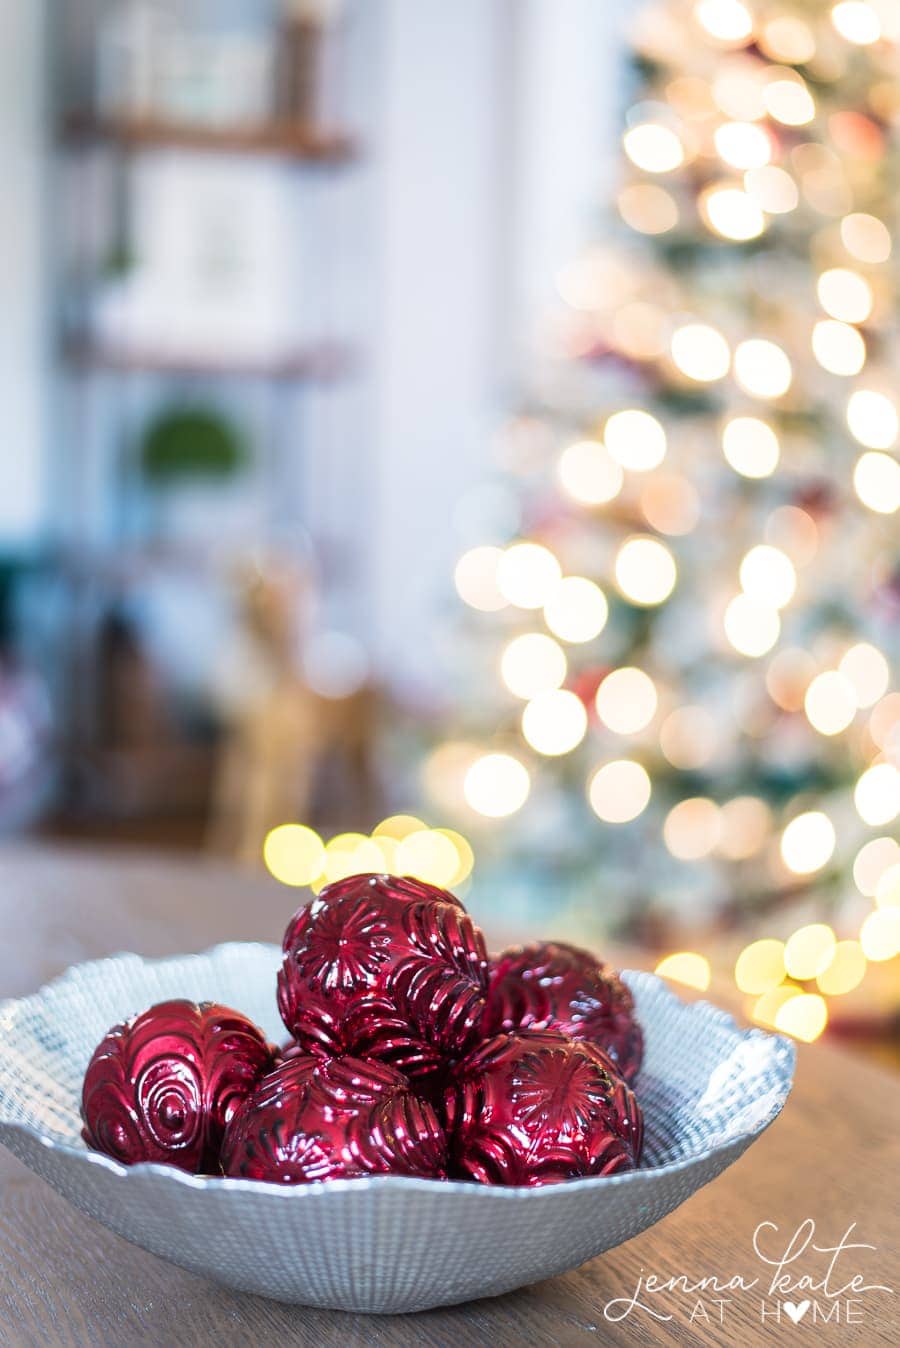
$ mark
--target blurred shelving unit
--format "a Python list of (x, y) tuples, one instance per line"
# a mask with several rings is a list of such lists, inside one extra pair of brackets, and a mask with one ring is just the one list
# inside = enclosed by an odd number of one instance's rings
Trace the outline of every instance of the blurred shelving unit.
[[(358, 138), (341, 127), (344, 92), (355, 84), (342, 65), (350, 5), (244, 0), (174, 5), (161, 0), (65, 0), (50, 62), (60, 71), (52, 215), (56, 239), (58, 366), (56, 488), (64, 524), (58, 544), (68, 592), (63, 685), (68, 807), (109, 813), (202, 806), (211, 775), (210, 717), (202, 684), (214, 677), (215, 641), (208, 615), (222, 610), (238, 559), (300, 544), (311, 530), (310, 447), (326, 461), (342, 436), (354, 399), (339, 392), (364, 365), (342, 276), (359, 268), (359, 211), (345, 180), (362, 161)], [(164, 488), (142, 468), (143, 439), (161, 412), (200, 408), (246, 449), (240, 474), (189, 478)], [(168, 621), (159, 661), (146, 651), (148, 628)], [(194, 649), (205, 644), (205, 674)]]

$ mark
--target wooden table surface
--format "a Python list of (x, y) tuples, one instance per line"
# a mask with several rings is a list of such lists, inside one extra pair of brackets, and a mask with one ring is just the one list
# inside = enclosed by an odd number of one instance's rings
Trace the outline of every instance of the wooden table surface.
[[(824, 1044), (800, 1048), (796, 1087), (781, 1119), (724, 1175), (646, 1233), (567, 1275), (487, 1301), (405, 1317), (370, 1317), (284, 1305), (222, 1289), (133, 1247), (77, 1211), (7, 1153), (0, 1151), (0, 1343), (12, 1345), (293, 1345), (561, 1345), (678, 1343), (761, 1344), (798, 1341), (869, 1345), (898, 1342), (897, 1294), (860, 1290), (862, 1283), (900, 1286), (896, 1261), (900, 1240), (897, 1199), (899, 1080)], [(296, 897), (264, 876), (210, 863), (122, 851), (8, 845), (0, 850), (0, 998), (30, 992), (72, 963), (126, 949), (153, 956), (200, 949), (225, 939), (277, 939)], [(765, 1222), (760, 1240), (767, 1259), (786, 1254), (789, 1240), (807, 1218), (815, 1222), (815, 1244), (833, 1248), (855, 1222), (850, 1240), (876, 1247), (839, 1253), (826, 1286), (763, 1297), (775, 1272), (753, 1252), (754, 1231)], [(618, 1322), (610, 1319), (634, 1294), (640, 1275), (660, 1278), (760, 1280), (752, 1290), (686, 1292), (679, 1288), (642, 1297), (665, 1321), (636, 1306)], [(832, 1254), (816, 1254), (809, 1245), (783, 1272), (795, 1282), (805, 1275), (821, 1284)], [(801, 1321), (761, 1319), (762, 1300), (771, 1312), (779, 1301), (790, 1302)], [(834, 1297), (857, 1274), (856, 1289)]]

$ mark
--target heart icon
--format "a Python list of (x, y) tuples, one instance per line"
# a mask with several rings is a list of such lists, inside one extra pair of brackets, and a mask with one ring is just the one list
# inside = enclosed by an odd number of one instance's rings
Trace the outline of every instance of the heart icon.
[(811, 1302), (807, 1299), (798, 1304), (791, 1302), (783, 1302), (782, 1307), (786, 1314), (788, 1315), (795, 1325), (803, 1318), (810, 1306)]

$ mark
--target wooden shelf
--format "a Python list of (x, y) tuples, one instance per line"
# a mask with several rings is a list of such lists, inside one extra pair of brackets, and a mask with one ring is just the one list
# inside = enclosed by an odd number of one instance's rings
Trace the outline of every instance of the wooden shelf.
[(85, 370), (103, 370), (128, 374), (149, 373), (219, 378), (242, 378), (292, 382), (315, 381), (325, 382), (341, 377), (353, 369), (353, 360), (349, 350), (336, 344), (321, 344), (288, 352), (276, 358), (253, 360), (181, 355), (147, 348), (109, 347), (82, 339), (64, 341), (62, 349), (63, 358), (72, 366)]
[(89, 113), (72, 113), (63, 120), (63, 137), (70, 142), (99, 143), (116, 143), (127, 148), (137, 149), (142, 147), (177, 148), (205, 151), (275, 156), (324, 165), (338, 165), (355, 157), (357, 147), (348, 135), (319, 128), (299, 126), (288, 122), (274, 122), (245, 127), (225, 127), (173, 121), (151, 116), (143, 117), (124, 116), (102, 117)]

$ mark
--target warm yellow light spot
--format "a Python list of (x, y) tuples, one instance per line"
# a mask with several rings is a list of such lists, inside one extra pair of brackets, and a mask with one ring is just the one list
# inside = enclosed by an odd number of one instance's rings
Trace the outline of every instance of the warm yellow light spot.
[(310, 884), (322, 872), (325, 855), (324, 843), (317, 832), (303, 825), (295, 823), (285, 823), (272, 829), (265, 838), (263, 849), (264, 862), (271, 874), (284, 885), (301, 886)]
[(413, 833), (427, 828), (424, 822), (419, 818), (410, 814), (394, 814), (381, 822), (373, 829), (372, 838), (388, 838), (399, 841)]
[(523, 609), (541, 608), (561, 579), (561, 568), (555, 556), (544, 546), (530, 542), (520, 542), (508, 547), (499, 561), (497, 574), (500, 591), (508, 602)]
[(845, 268), (834, 268), (825, 271), (819, 276), (817, 284), (817, 295), (822, 308), (833, 318), (848, 323), (862, 323), (871, 315), (873, 304), (873, 294), (869, 282), (861, 274)]
[(760, 44), (764, 52), (770, 59), (790, 65), (804, 64), (811, 60), (816, 50), (815, 37), (811, 28), (801, 19), (788, 15), (779, 15), (767, 21), (764, 25), (760, 39)]
[(737, 382), (744, 391), (753, 396), (766, 399), (780, 398), (789, 388), (792, 380), (792, 369), (790, 360), (784, 350), (775, 343), (765, 339), (748, 339), (738, 344), (734, 356), (734, 372)]
[(360, 833), (348, 832), (333, 837), (325, 846), (325, 856), (323, 870), (325, 880), (329, 883), (357, 874), (376, 873), (380, 872), (382, 864), (382, 856), (376, 841)]
[(626, 154), (636, 166), (646, 172), (659, 173), (671, 172), (684, 162), (684, 150), (680, 139), (672, 128), (660, 123), (646, 122), (634, 126), (625, 133), (623, 143)]
[(677, 952), (664, 957), (657, 965), (655, 971), (657, 975), (691, 988), (701, 991), (707, 990), (711, 980), (710, 964), (706, 957), (696, 952)]
[(670, 853), (678, 859), (687, 861), (696, 860), (708, 856), (715, 848), (719, 840), (721, 829), (720, 811), (714, 801), (704, 797), (693, 797), (681, 801), (669, 811), (663, 826), (664, 841)]
[[(428, 798), (443, 809), (456, 813), (465, 804), (464, 789), (465, 776), (470, 766), (481, 755), (478, 746), (462, 741), (447, 741), (437, 746), (424, 760), (421, 770), (422, 783)], [(383, 839), (375, 838), (381, 846)]]
[(762, 167), (768, 163), (771, 157), (772, 145), (769, 137), (765, 130), (753, 122), (730, 121), (722, 124), (716, 130), (714, 139), (717, 152), (724, 161), (736, 169), (745, 170)]
[(740, 567), (740, 581), (745, 594), (756, 603), (780, 609), (788, 603), (795, 593), (797, 581), (796, 571), (789, 557), (778, 548), (764, 544), (751, 548), (744, 557)]
[(435, 830), (423, 829), (409, 834), (397, 845), (395, 859), (396, 873), (413, 877), (443, 888), (449, 888), (454, 882), (459, 866), (459, 859), (455, 846), (446, 835)]
[(833, 318), (816, 322), (812, 335), (812, 347), (816, 360), (826, 371), (841, 376), (853, 376), (863, 368), (866, 358), (865, 341), (856, 328)]
[(890, 398), (876, 390), (864, 389), (853, 393), (848, 401), (846, 415), (850, 431), (859, 442), (870, 449), (883, 450), (891, 448), (897, 440), (900, 424), (896, 407)]
[(455, 849), (457, 861), (456, 869), (449, 883), (451, 889), (462, 884), (469, 876), (474, 868), (475, 858), (473, 850), (467, 839), (456, 830), (440, 828), (434, 831), (448, 839)]
[(502, 753), (491, 753), (483, 756), (475, 761), (465, 775), (464, 792), (467, 803), (476, 812), (490, 818), (499, 818), (513, 814), (523, 806), (530, 790), (530, 779), (527, 769), (519, 760), (510, 755)]
[(750, 11), (740, 0), (699, 0), (694, 6), (694, 13), (698, 21), (710, 36), (723, 43), (742, 43), (751, 37), (753, 30), (753, 21)]
[(838, 671), (826, 671), (817, 675), (810, 684), (805, 696), (804, 705), (806, 716), (813, 728), (823, 735), (830, 736), (838, 734), (847, 728), (855, 717), (857, 705), (853, 687), (845, 676)]
[(612, 823), (626, 823), (638, 817), (646, 807), (651, 797), (651, 780), (642, 765), (632, 760), (622, 759), (605, 763), (591, 778), (588, 791), (591, 807), (602, 821)]
[(730, 368), (731, 358), (729, 346), (721, 332), (709, 325), (693, 322), (682, 325), (673, 334), (670, 347), (672, 358), (676, 366), (685, 376), (698, 382), (712, 382), (724, 377)]
[(860, 933), (860, 944), (867, 959), (874, 962), (883, 962), (893, 958), (900, 953), (900, 907), (891, 906), (879, 908), (868, 915), (864, 921)]
[(836, 843), (834, 826), (828, 816), (819, 811), (810, 811), (797, 816), (785, 828), (782, 835), (780, 847), (782, 857), (789, 870), (796, 874), (810, 874), (824, 867), (832, 856)]
[(665, 456), (667, 447), (665, 430), (658, 420), (648, 413), (637, 409), (627, 409), (610, 415), (604, 430), (604, 442), (610, 454), (623, 468), (638, 472), (646, 472), (658, 466)]
[(745, 993), (759, 995), (780, 986), (785, 976), (784, 951), (784, 943), (779, 940), (767, 938), (758, 940), (747, 946), (738, 957), (735, 967), (735, 981), (738, 988)]
[(625, 735), (638, 733), (648, 726), (656, 713), (658, 699), (654, 682), (643, 670), (632, 667), (622, 667), (611, 672), (601, 681), (596, 694), (596, 707), (599, 717), (610, 730)]
[(848, 41), (857, 45), (871, 45), (881, 38), (881, 22), (875, 9), (863, 0), (842, 0), (833, 6), (831, 12), (831, 20), (837, 32)]
[(752, 658), (758, 658), (770, 650), (779, 638), (781, 625), (777, 609), (754, 602), (748, 595), (741, 593), (730, 601), (725, 611), (723, 621), (725, 634), (729, 642), (739, 653)]
[(676, 474), (655, 474), (643, 487), (640, 498), (641, 509), (648, 523), (659, 532), (672, 536), (681, 536), (692, 531), (700, 521), (701, 503), (697, 490), (689, 480)]
[(888, 454), (877, 451), (867, 451), (860, 456), (855, 466), (853, 478), (854, 490), (863, 505), (879, 514), (893, 514), (900, 508), (900, 464)]
[(790, 977), (802, 981), (814, 978), (828, 967), (833, 959), (836, 943), (834, 932), (827, 924), (813, 923), (800, 928), (791, 935), (785, 945), (784, 952), (784, 962), (786, 971)]
[(771, 810), (764, 801), (754, 796), (739, 796), (723, 804), (720, 812), (721, 830), (718, 851), (729, 860), (743, 860), (757, 853), (767, 841), (771, 826)]
[(776, 1012), (774, 1023), (776, 1030), (790, 1035), (804, 1042), (812, 1042), (820, 1036), (827, 1025), (828, 1015), (826, 1001), (817, 993), (803, 993), (784, 1002)]
[(876, 763), (861, 774), (854, 791), (854, 801), (858, 813), (865, 823), (875, 827), (890, 823), (900, 812), (900, 772), (890, 762)]
[(567, 662), (563, 650), (554, 639), (542, 633), (526, 633), (512, 639), (502, 652), (500, 668), (502, 681), (515, 696), (528, 700), (541, 693), (560, 687), (566, 678)]
[(399, 874), (396, 862), (396, 853), (400, 844), (398, 840), (385, 835), (372, 838), (381, 856), (382, 864), (376, 869), (387, 874)]
[(886, 868), (878, 880), (875, 892), (875, 900), (878, 907), (900, 907), (900, 860)]
[(573, 576), (562, 579), (544, 606), (544, 617), (548, 627), (559, 638), (573, 644), (583, 643), (595, 639), (605, 627), (608, 614), (608, 603), (602, 590), (592, 581), (584, 577)]
[(583, 739), (587, 729), (587, 713), (581, 700), (573, 691), (561, 689), (540, 694), (525, 705), (522, 716), (522, 733), (529, 745), (538, 752), (547, 756), (558, 756), (571, 752)]
[(505, 607), (507, 602), (498, 585), (498, 567), (503, 554), (502, 549), (491, 546), (478, 546), (467, 551), (457, 562), (454, 578), (457, 590), (461, 598), (473, 608), (487, 612), (497, 611)]
[(726, 239), (739, 242), (751, 240), (762, 234), (766, 226), (766, 218), (756, 198), (737, 187), (716, 185), (704, 190), (699, 199), (699, 205), (702, 216), (712, 231)]
[(600, 505), (614, 499), (622, 488), (624, 477), (620, 464), (615, 461), (602, 443), (591, 440), (584, 440), (573, 443), (564, 450), (559, 460), (558, 476), (563, 488), (570, 497), (581, 504), (590, 505)]
[(612, 316), (611, 338), (617, 349), (637, 360), (648, 360), (657, 358), (665, 352), (668, 342), (668, 316), (660, 306), (643, 300), (636, 300), (622, 305)]
[(690, 771), (705, 766), (714, 756), (718, 742), (716, 723), (711, 713), (702, 706), (686, 705), (672, 711), (660, 727), (660, 746), (664, 755), (673, 766), (683, 771)]
[(877, 265), (887, 260), (891, 253), (892, 245), (891, 236), (885, 224), (879, 218), (863, 213), (852, 213), (842, 220), (840, 229), (842, 241), (848, 252), (861, 261)]
[(776, 1016), (782, 1007), (789, 1001), (802, 995), (802, 989), (793, 984), (784, 984), (778, 987), (762, 994), (755, 1003), (752, 1012), (752, 1017), (758, 1024), (774, 1029)]
[(866, 708), (873, 706), (887, 691), (890, 680), (890, 668), (884, 654), (870, 643), (860, 642), (849, 648), (839, 663), (839, 672), (850, 682), (857, 707)]
[(835, 829), (829, 817), (821, 811), (810, 811), (797, 816), (787, 825), (782, 834), (780, 849), (784, 864), (795, 874), (811, 874), (825, 866), (833, 854), (836, 843)]
[(862, 846), (853, 863), (853, 872), (854, 880), (860, 892), (867, 897), (874, 897), (877, 893), (882, 877), (895, 866), (900, 866), (900, 844), (892, 837), (881, 837), (871, 840)]
[(756, 169), (748, 170), (744, 177), (744, 187), (768, 214), (786, 214), (796, 209), (799, 202), (799, 191), (793, 177), (782, 168), (772, 165)]
[(787, 126), (799, 126), (807, 124), (812, 121), (816, 113), (815, 103), (806, 85), (799, 76), (795, 79), (787, 78), (778, 78), (771, 81), (764, 86), (762, 93), (765, 108), (773, 119)]
[(679, 213), (676, 201), (666, 189), (654, 183), (638, 183), (624, 187), (617, 197), (618, 209), (625, 223), (639, 232), (649, 235), (656, 235), (667, 232), (678, 223)]
[(900, 693), (889, 693), (877, 703), (869, 718), (868, 732), (873, 742), (879, 749), (886, 750), (900, 739)]
[(866, 956), (859, 942), (855, 940), (843, 940), (836, 944), (831, 962), (824, 970), (817, 975), (817, 982), (820, 992), (827, 995), (842, 995), (855, 989), (862, 981), (866, 971)]
[(618, 586), (623, 595), (633, 603), (642, 606), (652, 606), (664, 602), (674, 589), (677, 577), (676, 561), (665, 545), (652, 537), (633, 537), (622, 543), (615, 560), (615, 575)]
[(712, 96), (717, 107), (728, 117), (740, 121), (754, 121), (760, 119), (766, 114), (762, 96), (763, 78), (763, 68), (759, 62), (738, 57), (717, 63), (718, 68), (712, 83)]
[(779, 442), (775, 432), (767, 422), (754, 417), (740, 416), (732, 419), (723, 427), (722, 444), (724, 456), (731, 467), (740, 474), (751, 479), (757, 479), (769, 476), (777, 466), (780, 454)]

